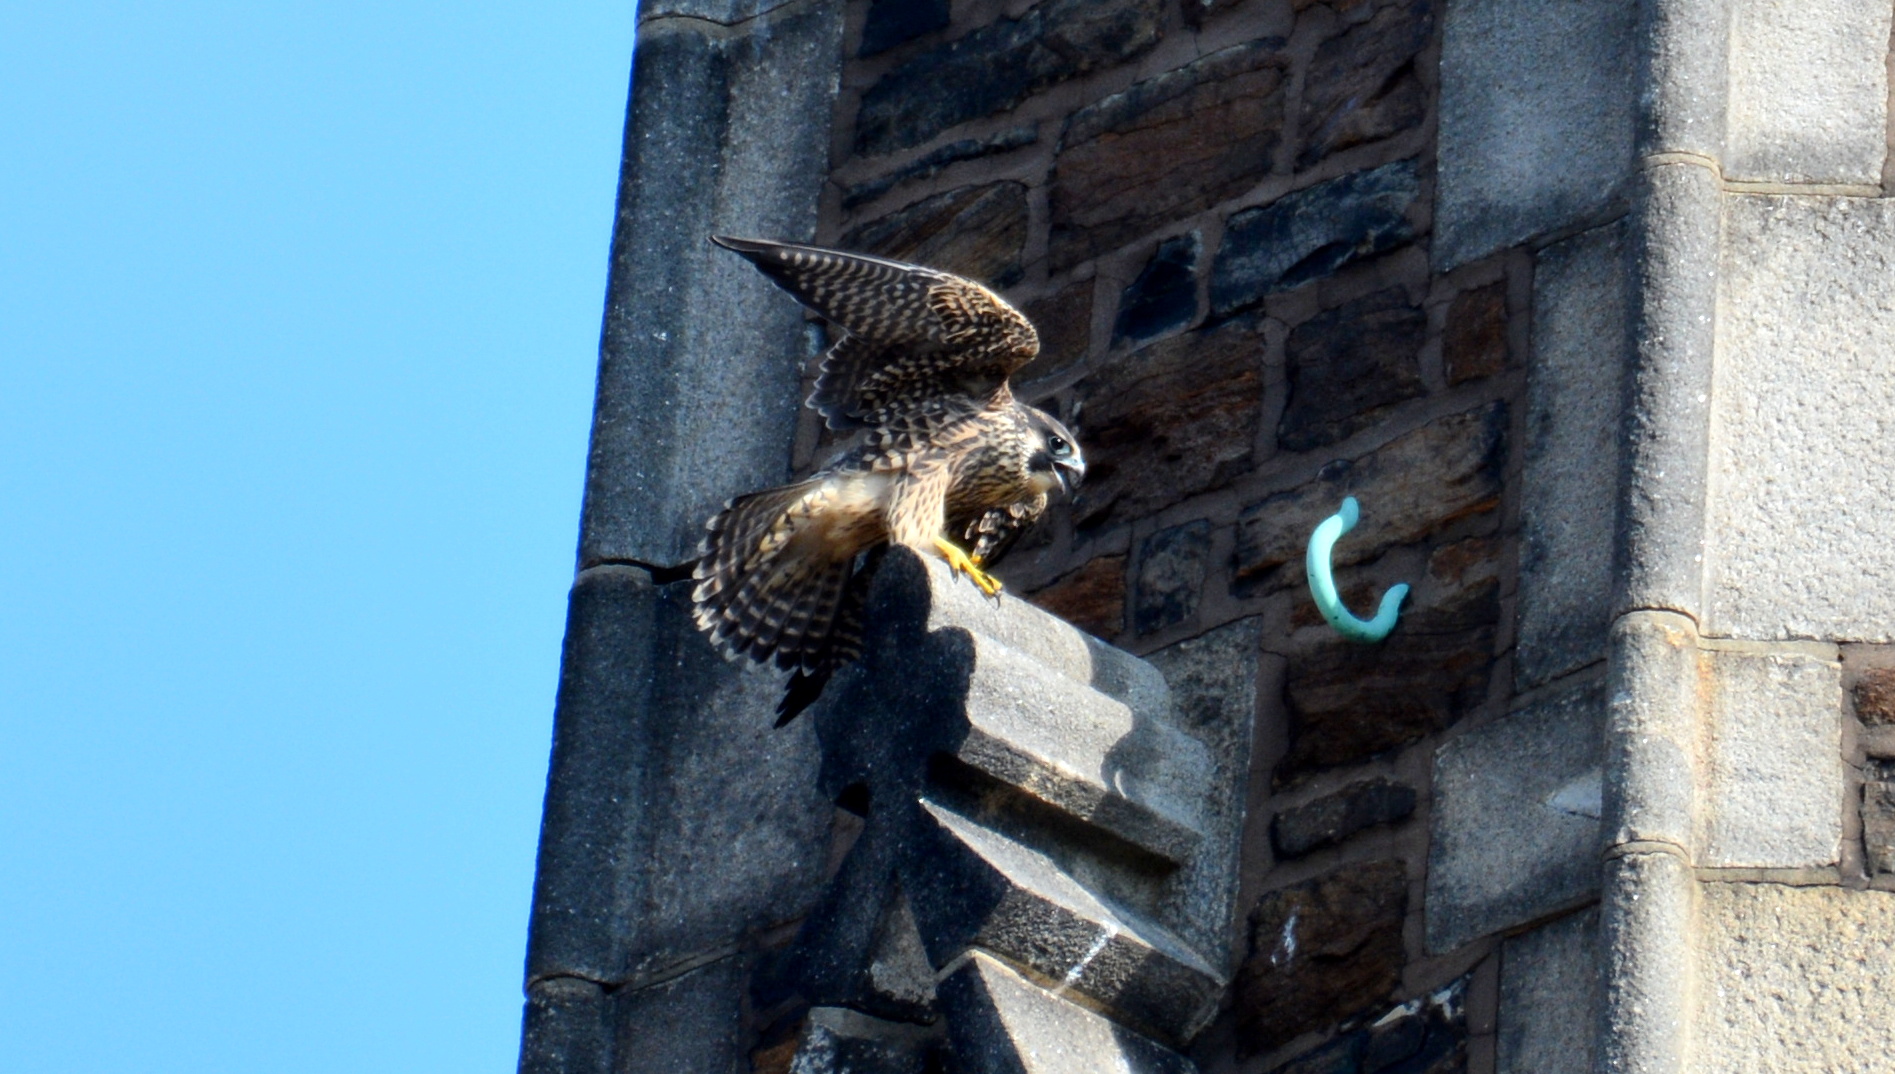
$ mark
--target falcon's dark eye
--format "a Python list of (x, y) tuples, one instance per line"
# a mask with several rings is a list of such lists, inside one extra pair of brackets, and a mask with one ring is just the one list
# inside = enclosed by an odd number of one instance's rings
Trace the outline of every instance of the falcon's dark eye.
[(1054, 455), (1065, 455), (1070, 453), (1071, 445), (1061, 437), (1055, 435), (1048, 438), (1048, 448)]

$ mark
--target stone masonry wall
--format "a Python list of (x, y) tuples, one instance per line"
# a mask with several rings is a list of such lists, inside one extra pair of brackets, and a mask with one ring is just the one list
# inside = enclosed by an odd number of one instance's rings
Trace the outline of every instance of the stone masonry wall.
[[(1079, 432), (1091, 466), (1085, 489), (1004, 566), (1008, 587), (1115, 644), (1147, 656), (1208, 703), (1259, 705), (1233, 985), (1223, 1014), (1195, 1049), (1205, 1070), (1491, 1071), (1499, 942), (1484, 934), (1431, 951), (1425, 925), (1433, 754), (1443, 742), (1508, 712), (1521, 522), (1517, 491), (1528, 411), (1524, 368), (1533, 302), (1533, 254), (1521, 244), (1482, 252), (1443, 269), (1433, 256), (1440, 0), (1043, 0), (1039, 3), (854, 2), (817, 241), (957, 270), (1000, 288), (1041, 327), (1044, 355), (1019, 378), (1019, 394), (1063, 415)], [(1415, 585), (1396, 633), (1379, 647), (1346, 643), (1322, 623), (1308, 597), (1300, 561), (1309, 532), (1348, 495), (1361, 500), (1364, 521), (1337, 547), (1338, 581), (1351, 606), (1365, 611), (1397, 580)], [(798, 465), (816, 465), (829, 446), (815, 422), (804, 423)], [(1586, 885), (1548, 910), (1588, 901)]]

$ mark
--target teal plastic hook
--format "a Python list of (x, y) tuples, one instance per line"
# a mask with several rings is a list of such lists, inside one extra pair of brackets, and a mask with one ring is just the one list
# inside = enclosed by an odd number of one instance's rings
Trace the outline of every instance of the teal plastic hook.
[(1310, 538), (1306, 559), (1306, 569), (1310, 588), (1316, 604), (1326, 621), (1345, 637), (1358, 642), (1371, 643), (1383, 640), (1395, 626), (1401, 604), (1410, 588), (1406, 583), (1397, 584), (1385, 593), (1375, 618), (1365, 621), (1357, 618), (1342, 604), (1331, 570), (1331, 556), (1336, 540), (1356, 526), (1361, 512), (1355, 497), (1346, 497), (1342, 503), (1341, 510), (1318, 525)]

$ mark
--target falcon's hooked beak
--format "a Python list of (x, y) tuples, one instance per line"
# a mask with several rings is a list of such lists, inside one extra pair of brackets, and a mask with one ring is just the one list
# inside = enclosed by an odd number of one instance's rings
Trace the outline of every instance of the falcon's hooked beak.
[(1076, 453), (1069, 458), (1055, 458), (1054, 463), (1054, 473), (1063, 491), (1068, 497), (1072, 496), (1083, 480), (1086, 470), (1084, 460)]

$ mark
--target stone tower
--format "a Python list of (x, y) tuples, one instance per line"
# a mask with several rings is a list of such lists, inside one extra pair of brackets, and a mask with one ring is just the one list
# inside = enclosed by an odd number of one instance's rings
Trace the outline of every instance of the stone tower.
[[(850, 1072), (1641, 1073), (1895, 1070), (1895, 359), (1895, 167), (1890, 167), (1891, 0), (646, 0), (641, 6), (578, 561), (564, 654), (529, 951), (522, 1072)], [(936, 265), (993, 283), (1040, 325), (1045, 350), (1017, 387), (1077, 429), (1092, 465), (1087, 485), (1002, 570), (1012, 595), (996, 609), (930, 563), (896, 554), (877, 584), (871, 652), (810, 717), (773, 733), (774, 676), (721, 661), (689, 627), (681, 598), (634, 564), (680, 561), (723, 499), (817, 465), (834, 446), (797, 406), (821, 332), (757, 273), (704, 241), (710, 232), (808, 240)], [(1363, 611), (1396, 581), (1415, 587), (1394, 634), (1364, 647), (1324, 626), (1301, 583), (1308, 533), (1352, 494), (1364, 520), (1335, 550), (1344, 599)]]

